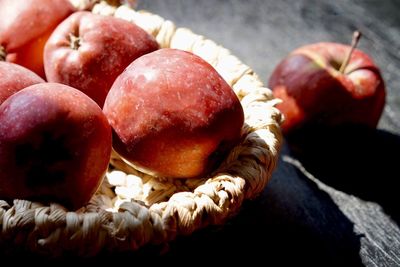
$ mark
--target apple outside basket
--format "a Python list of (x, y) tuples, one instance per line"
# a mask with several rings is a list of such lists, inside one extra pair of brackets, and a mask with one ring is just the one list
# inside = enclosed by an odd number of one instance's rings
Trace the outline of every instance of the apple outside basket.
[(242, 130), (244, 140), (233, 149), (220, 166), (208, 177), (192, 179), (160, 179), (141, 173), (125, 163), (114, 154), (111, 159), (109, 170), (100, 188), (87, 205), (76, 211), (70, 211), (56, 203), (48, 205), (24, 200), (14, 200), (12, 204), (0, 199), (0, 247), (20, 248), (40, 254), (61, 255), (65, 252), (83, 256), (95, 255), (103, 251), (131, 251), (136, 250), (148, 244), (165, 244), (174, 239), (179, 235), (187, 235), (208, 225), (222, 224), (237, 213), (245, 200), (254, 198), (263, 190), (269, 180), (276, 165), (282, 141), (280, 126), (282, 115), (274, 106), (280, 101), (274, 98), (270, 89), (266, 88), (254, 72), (224, 48), (186, 28), (177, 28), (173, 23), (147, 11), (136, 11), (125, 5), (117, 7), (101, 2), (93, 7), (92, 12), (122, 18), (137, 24), (155, 37), (161, 47), (175, 48), (193, 52), (211, 64), (231, 86), (241, 101), (245, 115), (245, 124)]

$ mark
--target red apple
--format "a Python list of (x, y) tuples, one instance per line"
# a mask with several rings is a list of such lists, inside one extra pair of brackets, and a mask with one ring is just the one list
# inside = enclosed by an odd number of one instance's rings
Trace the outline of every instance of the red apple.
[(78, 89), (85, 93), (93, 99), (102, 107), (107, 94), (117, 76), (135, 59), (145, 54), (158, 49), (158, 44), (152, 36), (136, 25), (127, 21), (118, 18), (93, 14), (89, 12), (81, 11), (73, 14), (59, 25), (55, 30), (49, 39), (45, 47), (44, 57), (45, 63), (45, 70), (48, 81), (66, 84)]
[(75, 10), (68, 0), (0, 0), (0, 59), (19, 64), (35, 72), (42, 77), (44, 77), (43, 58), (43, 49), (48, 37), (56, 26)]
[(297, 49), (280, 62), (271, 75), (268, 86), (273, 90), (274, 96), (283, 100), (277, 107), (284, 114), (285, 118), (282, 128), (284, 134), (288, 134), (297, 129), (312, 125), (326, 126), (330, 127), (348, 124), (353, 124), (376, 127), (382, 113), (385, 102), (385, 84), (378, 67), (368, 55), (360, 50), (350, 46), (338, 43), (321, 42), (304, 46)]
[(43, 201), (55, 201), (75, 210), (88, 202), (97, 189), (108, 167), (111, 150), (111, 128), (100, 108), (96, 103), (83, 93), (66, 85), (51, 83), (41, 83), (27, 87), (8, 98), (0, 107), (0, 199), (27, 199)]
[(161, 49), (143, 56), (132, 63), (126, 69), (116, 80), (107, 96), (103, 110), (114, 130), (113, 147), (123, 158), (144, 172), (157, 176), (179, 178), (189, 178), (207, 174), (217, 165), (234, 145), (240, 140), (244, 117), (242, 106), (234, 92), (213, 67), (199, 57), (191, 53), (173, 49)]
[(7, 62), (0, 61), (0, 105), (9, 97), (15, 93), (23, 89), (24, 88), (34, 84), (45, 82), (45, 81), (33, 72), (19, 65)]

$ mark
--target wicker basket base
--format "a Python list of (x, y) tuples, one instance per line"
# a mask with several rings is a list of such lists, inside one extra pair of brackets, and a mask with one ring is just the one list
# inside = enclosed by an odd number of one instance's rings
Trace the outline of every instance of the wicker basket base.
[(77, 211), (70, 211), (55, 203), (48, 205), (22, 200), (14, 200), (12, 204), (0, 200), (0, 244), (9, 247), (24, 247), (30, 251), (55, 255), (59, 255), (65, 252), (81, 255), (95, 255), (101, 251), (118, 251), (135, 250), (147, 244), (161, 244), (209, 225), (221, 224), (237, 213), (244, 200), (257, 196), (265, 187), (275, 168), (282, 140), (280, 129), (281, 113), (273, 106), (279, 101), (273, 98), (271, 91), (263, 86), (256, 74), (227, 50), (211, 41), (184, 28), (177, 28), (172, 22), (145, 11), (135, 11), (127, 6), (113, 7), (103, 2), (94, 6), (92, 12), (122, 18), (137, 24), (153, 35), (162, 47), (170, 47), (193, 52), (209, 62), (232, 87), (240, 99), (245, 113), (245, 125), (242, 132), (244, 140), (234, 148), (219, 168), (211, 176), (196, 179), (162, 180), (141, 173), (130, 166), (114, 154), (110, 163), (110, 169), (98, 191), (87, 206)]

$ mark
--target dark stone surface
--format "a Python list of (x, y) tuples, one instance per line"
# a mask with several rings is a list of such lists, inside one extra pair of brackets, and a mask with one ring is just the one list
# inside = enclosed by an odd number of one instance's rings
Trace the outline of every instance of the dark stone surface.
[(139, 8), (148, 10), (174, 22), (180, 27), (187, 27), (196, 33), (204, 35), (230, 50), (245, 63), (252, 67), (266, 85), (273, 69), (284, 56), (297, 47), (305, 44), (322, 41), (350, 43), (353, 30), (360, 29), (364, 36), (359, 45), (360, 49), (367, 51), (380, 67), (387, 86), (387, 103), (377, 131), (362, 131), (356, 128), (350, 131), (326, 134), (321, 141), (311, 137), (300, 140), (307, 150), (284, 145), (277, 168), (270, 182), (260, 197), (245, 204), (239, 214), (223, 226), (208, 228), (172, 242), (161, 256), (157, 256), (158, 248), (145, 249), (138, 253), (101, 256), (95, 259), (80, 260), (70, 259), (67, 264), (82, 262), (86, 264), (97, 263), (108, 265), (127, 264), (131, 265), (159, 263), (165, 265), (182, 263), (188, 265), (198, 264), (233, 263), (249, 265), (286, 266), (400, 266), (400, 197), (397, 181), (399, 177), (398, 157), (391, 155), (400, 150), (400, 74), (400, 2), (396, 0), (377, 1), (321, 0), (276, 1), (270, 0), (211, 0), (207, 1), (185, 0), (139, 0)]
[(305, 0), (297, 1), (247, 0), (214, 0), (210, 1), (180, 0), (139, 1), (139, 8), (146, 9), (208, 38), (229, 49), (245, 63), (253, 68), (265, 84), (277, 63), (292, 50), (304, 44), (322, 41), (350, 43), (353, 30), (357, 29), (364, 33), (358, 47), (367, 52), (381, 69), (387, 86), (387, 103), (377, 131), (354, 129), (325, 135), (321, 141), (312, 137), (301, 140), (306, 149), (298, 149), (284, 145), (278, 166), (268, 186), (259, 198), (244, 205), (240, 214), (221, 227), (203, 230), (189, 237), (183, 237), (172, 243), (169, 250), (161, 259), (166, 261), (177, 262), (183, 257), (211, 263), (215, 257), (221, 262), (243, 259), (251, 263), (260, 262), (273, 265), (324, 266), (400, 266), (400, 196), (396, 181), (399, 177), (398, 160), (392, 154), (400, 150), (400, 78), (399, 73), (400, 61), (400, 1)]

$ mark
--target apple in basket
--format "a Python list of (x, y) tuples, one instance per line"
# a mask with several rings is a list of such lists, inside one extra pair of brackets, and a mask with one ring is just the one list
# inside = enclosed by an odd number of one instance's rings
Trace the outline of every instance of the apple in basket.
[(114, 130), (113, 147), (120, 156), (140, 170), (150, 174), (162, 177), (187, 178), (205, 175), (216, 167), (232, 147), (240, 141), (244, 117), (243, 110), (238, 98), (232, 89), (223, 79), (212, 66), (199, 57), (191, 53), (176, 49), (164, 48), (143, 56), (131, 63), (121, 75), (115, 81), (106, 99), (103, 110)]
[(73, 14), (61, 23), (54, 31), (45, 45), (44, 56), (44, 63), (46, 76), (48, 81), (62, 83), (71, 86), (80, 90), (89, 96), (94, 100), (102, 107), (107, 94), (117, 76), (135, 59), (145, 54), (153, 51), (159, 48), (158, 44), (153, 37), (138, 26), (130, 22), (110, 16), (97, 15), (87, 11), (81, 11)]
[(68, 208), (75, 209), (86, 204), (98, 188), (108, 167), (111, 151), (111, 128), (100, 107), (90, 98), (78, 90), (65, 85), (53, 83), (39, 83), (28, 87), (14, 94), (0, 105), (0, 199), (27, 199), (47, 202), (52, 201), (63, 204)]
[(10, 96), (28, 86), (39, 83), (46, 82), (36, 74), (28, 69), (19, 65), (13, 63), (0, 61), (0, 105)]
[(330, 43), (324, 42), (306, 45), (295, 50), (279, 63), (273, 72), (269, 80), (269, 87), (273, 90), (274, 96), (283, 100), (277, 107), (285, 115), (285, 121), (282, 125), (283, 133), (287, 135), (308, 126), (327, 127), (350, 125), (360, 125), (370, 127), (376, 127), (382, 113), (385, 102), (385, 86), (379, 68), (367, 54), (355, 48), (360, 36), (360, 32), (355, 32), (352, 46), (336, 43)]
[(25, 67), (35, 72), (39, 75), (44, 78), (43, 57), (43, 48), (50, 34), (59, 23), (68, 16), (75, 11), (71, 3), (67, 0), (0, 0), (0, 60), (4, 60), (16, 63)]

